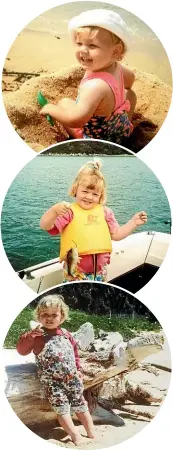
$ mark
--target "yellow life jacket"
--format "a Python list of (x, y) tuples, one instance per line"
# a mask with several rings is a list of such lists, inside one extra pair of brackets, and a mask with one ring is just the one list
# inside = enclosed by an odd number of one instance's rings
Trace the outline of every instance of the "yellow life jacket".
[(102, 205), (98, 204), (91, 209), (85, 210), (75, 203), (70, 207), (73, 212), (73, 218), (71, 222), (65, 227), (61, 234), (60, 257), (60, 261), (65, 260), (67, 253), (70, 249), (75, 247), (75, 242), (77, 247), (78, 253), (79, 255), (83, 255), (96, 254), (108, 252), (111, 253), (112, 249), (111, 237), (107, 223), (105, 219), (104, 213), (104, 209)]

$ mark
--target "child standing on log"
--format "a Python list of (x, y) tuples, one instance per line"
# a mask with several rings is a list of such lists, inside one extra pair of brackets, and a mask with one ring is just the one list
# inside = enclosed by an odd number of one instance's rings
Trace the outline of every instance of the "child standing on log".
[(111, 141), (121, 144), (125, 138), (129, 137), (133, 128), (131, 120), (136, 104), (136, 95), (131, 89), (135, 79), (134, 73), (120, 64), (120, 62), (129, 48), (130, 40), (130, 36), (125, 23), (120, 16), (120, 15), (112, 11), (101, 9), (84, 12), (70, 21), (69, 26), (69, 31), (74, 44), (76, 58), (80, 65), (85, 71), (80, 87), (76, 102), (69, 98), (64, 98), (59, 101), (57, 105), (52, 104), (48, 104), (42, 108), (40, 114), (45, 115), (49, 115), (62, 124), (72, 138), (91, 138)]
[(107, 280), (107, 266), (110, 262), (110, 257), (112, 250), (112, 245), (111, 240), (118, 241), (128, 236), (139, 226), (147, 223), (147, 214), (143, 211), (136, 213), (126, 224), (119, 226), (111, 209), (105, 206), (106, 196), (106, 191), (105, 180), (101, 170), (101, 162), (98, 160), (87, 162), (78, 172), (70, 191), (70, 195), (75, 198), (75, 203), (69, 204), (66, 202), (61, 202), (54, 205), (43, 215), (40, 222), (40, 226), (43, 230), (47, 230), (51, 235), (61, 234), (60, 251), (60, 261), (64, 263), (64, 282), (78, 280), (94, 280), (104, 282)]
[(70, 406), (85, 428), (89, 438), (94, 438), (94, 425), (85, 400), (83, 394), (84, 387), (82, 381), (82, 376), (77, 346), (71, 334), (66, 330), (61, 328), (61, 324), (67, 319), (69, 308), (64, 302), (64, 298), (59, 295), (46, 295), (39, 302), (36, 309), (36, 319), (42, 324), (33, 330), (27, 332), (21, 336), (17, 344), (17, 351), (22, 355), (26, 355), (33, 351), (34, 352), (38, 369), (38, 376), (45, 390), (48, 399), (52, 407), (57, 414), (58, 420), (61, 426), (71, 438), (76, 446), (80, 445), (82, 441), (82, 437), (74, 425), (70, 413)]

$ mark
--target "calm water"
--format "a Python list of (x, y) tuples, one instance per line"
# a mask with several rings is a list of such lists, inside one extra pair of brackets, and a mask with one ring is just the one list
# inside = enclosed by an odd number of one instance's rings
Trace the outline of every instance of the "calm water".
[[(68, 190), (78, 170), (86, 161), (91, 160), (91, 157), (81, 156), (37, 156), (34, 160), (27, 164), (14, 180), (7, 193), (4, 203), (2, 215), (2, 237), (5, 250), (10, 261), (15, 270), (22, 269), (58, 256), (59, 254), (59, 237), (52, 237), (46, 232), (40, 230), (39, 225), (40, 218), (45, 211), (53, 204), (64, 200), (69, 201), (70, 199), (67, 194)], [(136, 157), (122, 156), (120, 157), (107, 156), (102, 157), (103, 165), (103, 170), (106, 180), (108, 189), (107, 190), (108, 197), (107, 206), (111, 208), (120, 224), (127, 222), (134, 213), (141, 210), (146, 210), (149, 217), (148, 223), (144, 226), (137, 229), (137, 231), (152, 230), (169, 233), (169, 225), (165, 225), (164, 221), (170, 219), (170, 210), (167, 198), (161, 184), (150, 169)]]
[[(73, 17), (88, 9), (100, 9), (98, 8), (110, 9), (120, 14), (131, 31), (132, 42), (131, 49), (124, 58), (124, 62), (146, 72), (155, 74), (163, 81), (171, 85), (172, 83), (172, 77), (170, 63), (164, 48), (156, 35), (147, 25), (147, 24), (124, 8), (120, 8), (111, 4), (99, 2), (71, 2), (64, 5), (60, 5), (45, 12), (28, 24), (25, 30), (46, 33), (50, 33), (54, 35), (58, 35), (60, 39), (58, 42), (58, 52), (59, 56), (58, 61), (58, 70), (64, 67), (71, 67), (72, 64), (76, 64), (73, 48), (69, 38), (67, 29), (69, 20)], [(64, 62), (64, 51), (68, 57)], [(61, 47), (62, 49), (62, 56), (61, 53)]]

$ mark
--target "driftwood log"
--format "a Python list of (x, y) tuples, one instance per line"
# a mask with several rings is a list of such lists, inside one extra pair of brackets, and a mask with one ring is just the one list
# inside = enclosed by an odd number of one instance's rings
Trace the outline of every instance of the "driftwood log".
[[(84, 373), (84, 385), (86, 397), (92, 407), (100, 401), (104, 408), (104, 398), (106, 399), (105, 406), (108, 410), (115, 409), (119, 402), (127, 396), (126, 389), (128, 389), (128, 399), (134, 400), (135, 396), (149, 403), (153, 401), (160, 403), (162, 399), (158, 397), (154, 397), (144, 389), (139, 390), (139, 386), (132, 387), (127, 384), (125, 388), (124, 376), (135, 368), (136, 365), (148, 355), (157, 353), (161, 349), (160, 344), (161, 337), (158, 334), (157, 339), (150, 337), (151, 344), (146, 339), (141, 342), (141, 338), (130, 340), (130, 345), (125, 351), (123, 357), (120, 358), (115, 352), (110, 352), (106, 351), (89, 353), (90, 352), (81, 352), (81, 362)], [(33, 429), (40, 423), (56, 421), (56, 414), (52, 409), (49, 403), (44, 397), (43, 390), (37, 376), (35, 363), (31, 362), (23, 363), (17, 359), (15, 360), (16, 351), (12, 350), (14, 365), (8, 364), (5, 367), (5, 392), (8, 400), (13, 410), (24, 424)]]
[[(23, 423), (30, 427), (36, 425), (44, 420), (45, 422), (56, 420), (56, 414), (52, 409), (48, 401), (44, 397), (44, 393), (36, 373), (36, 365), (33, 363), (25, 363), (27, 364), (10, 365), (5, 368), (6, 374), (5, 393), (12, 408)], [(91, 395), (87, 394), (91, 388), (100, 386), (106, 380), (128, 369), (126, 365), (124, 369), (112, 368), (101, 373), (91, 379), (85, 381), (88, 378), (84, 378), (84, 386), (86, 393), (86, 398), (91, 399)]]

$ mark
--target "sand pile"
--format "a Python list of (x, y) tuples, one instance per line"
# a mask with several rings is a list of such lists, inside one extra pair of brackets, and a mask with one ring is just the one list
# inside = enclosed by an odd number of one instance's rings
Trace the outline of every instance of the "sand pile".
[[(79, 68), (72, 68), (71, 70), (63, 72), (58, 72), (48, 75), (41, 75), (25, 81), (22, 85), (19, 90), (12, 92), (4, 92), (4, 102), (7, 114), (16, 131), (27, 144), (36, 151), (46, 148), (50, 145), (66, 140), (68, 136), (63, 127), (57, 123), (52, 128), (45, 118), (39, 115), (40, 108), (37, 103), (37, 93), (40, 89), (44, 96), (51, 102), (55, 103), (63, 97), (68, 97), (75, 99), (77, 95), (77, 89), (83, 74), (83, 70)], [(162, 82), (156, 77), (140, 71), (136, 71), (136, 80), (134, 85), (134, 89), (137, 95), (137, 104), (133, 120), (134, 130), (130, 138), (124, 145), (136, 153), (145, 146), (155, 135), (163, 124), (169, 108), (171, 100), (172, 91), (170, 87)]]

